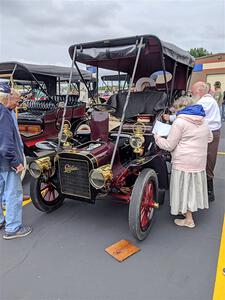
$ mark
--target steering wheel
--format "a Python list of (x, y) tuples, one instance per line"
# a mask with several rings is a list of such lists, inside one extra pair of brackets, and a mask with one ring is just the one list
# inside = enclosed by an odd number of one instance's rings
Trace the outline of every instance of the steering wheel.
[(105, 112), (111, 113), (115, 113), (116, 112), (116, 108), (108, 104), (95, 104), (91, 107), (96, 111)]

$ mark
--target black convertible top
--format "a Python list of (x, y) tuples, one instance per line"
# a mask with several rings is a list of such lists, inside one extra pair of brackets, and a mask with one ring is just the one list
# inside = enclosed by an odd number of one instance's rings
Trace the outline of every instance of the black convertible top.
[(100, 68), (122, 72), (132, 76), (138, 49), (137, 45), (143, 36), (143, 44), (135, 74), (134, 83), (141, 77), (148, 77), (155, 72), (160, 71), (164, 69), (172, 74), (176, 63), (176, 74), (174, 80), (174, 89), (179, 90), (185, 90), (189, 76), (191, 75), (195, 60), (189, 53), (174, 45), (163, 41), (153, 35), (143, 35), (141, 36), (136, 36), (123, 38), (76, 44), (69, 47), (69, 53), (72, 59), (73, 57), (74, 49), (76, 49), (75, 61)]
[[(122, 57), (130, 57), (136, 55), (136, 42), (140, 40), (142, 36), (146, 48), (148, 44), (154, 48), (152, 52), (156, 51), (161, 52), (165, 55), (178, 62), (193, 68), (195, 60), (189, 53), (174, 45), (170, 43), (162, 41), (157, 37), (153, 35), (141, 35), (139, 36), (135, 36), (123, 38), (114, 39), (98, 41), (86, 43), (75, 44), (69, 47), (69, 52), (72, 59), (73, 55), (73, 51), (76, 46), (77, 52), (76, 60), (80, 62), (90, 64), (91, 60), (93, 62), (95, 61), (97, 66), (97, 61), (110, 59)], [(88, 49), (92, 49), (94, 51), (84, 51)]]
[[(33, 74), (37, 80), (43, 80), (43, 78), (50, 77), (60, 78), (60, 81), (65, 81), (69, 80), (70, 72), (71, 68), (69, 67), (64, 67), (52, 65), (42, 65), (22, 63), (20, 62), (15, 61), (11, 62), (0, 62), (0, 77), (3, 78), (7, 78), (10, 76), (4, 76), (4, 74), (11, 74), (16, 66), (15, 72), (13, 78), (16, 80), (33, 80), (31, 74)], [(81, 70), (81, 74), (82, 74), (85, 80), (90, 81), (92, 78), (92, 73), (84, 70)], [(80, 76), (77, 70), (73, 68), (73, 71), (72, 82), (76, 82), (80, 80)]]

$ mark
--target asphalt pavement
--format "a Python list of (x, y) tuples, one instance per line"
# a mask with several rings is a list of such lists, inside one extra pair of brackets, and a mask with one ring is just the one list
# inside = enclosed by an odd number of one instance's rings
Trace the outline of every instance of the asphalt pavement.
[[(0, 236), (0, 300), (130, 300), (211, 300), (213, 292), (221, 234), (224, 212), (225, 176), (225, 154), (218, 155), (215, 181), (216, 201), (210, 204), (210, 209), (195, 213), (197, 228), (193, 229), (175, 227), (173, 219), (169, 213), (169, 206), (168, 195), (164, 204), (157, 212), (154, 224), (148, 237), (145, 241), (139, 242), (132, 237), (128, 227), (128, 206), (110, 198), (100, 198), (95, 205), (67, 200), (61, 208), (49, 214), (38, 211), (31, 203), (25, 206), (23, 212), (24, 223), (33, 227), (33, 232), (29, 237), (8, 241), (4, 241)], [(104, 248), (122, 239), (127, 239), (142, 249), (120, 264), (103, 250)], [(223, 127), (219, 151), (225, 153), (225, 124)], [(29, 190), (29, 177), (28, 182), (24, 189)]]

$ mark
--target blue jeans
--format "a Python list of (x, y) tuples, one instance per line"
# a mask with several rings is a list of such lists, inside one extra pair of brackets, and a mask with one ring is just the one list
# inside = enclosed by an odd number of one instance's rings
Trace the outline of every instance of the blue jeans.
[[(5, 229), (6, 232), (15, 232), (22, 224), (22, 212), (23, 192), (22, 185), (20, 175), (13, 171), (0, 171), (0, 223), (6, 222)], [(4, 218), (2, 207), (3, 200), (5, 201), (6, 209), (6, 217)], [(3, 198), (4, 195), (4, 200)]]

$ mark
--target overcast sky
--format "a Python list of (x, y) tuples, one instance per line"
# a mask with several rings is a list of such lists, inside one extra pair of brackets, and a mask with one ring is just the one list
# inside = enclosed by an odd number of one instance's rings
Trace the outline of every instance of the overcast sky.
[(196, 47), (202, 47), (213, 53), (225, 52), (225, 9), (224, 0), (100, 0), (0, 0), (0, 61), (8, 61), (15, 60), (32, 63), (64, 65), (70, 66), (70, 59), (68, 53), (68, 47), (74, 43), (94, 41), (111, 38), (130, 36), (138, 34), (154, 34), (165, 41), (173, 43), (186, 50)]

